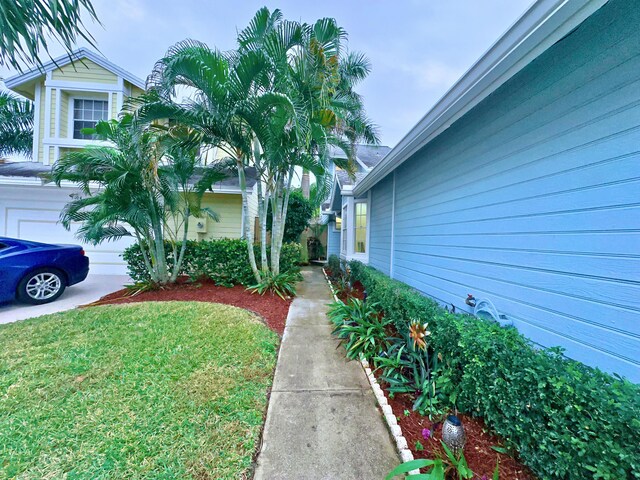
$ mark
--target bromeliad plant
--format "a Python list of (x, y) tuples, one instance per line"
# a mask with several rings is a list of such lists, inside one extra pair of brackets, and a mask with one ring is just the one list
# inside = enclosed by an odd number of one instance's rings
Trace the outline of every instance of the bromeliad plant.
[(426, 413), (431, 417), (444, 414), (451, 398), (442, 387), (448, 385), (446, 370), (440, 361), (441, 357), (430, 349), (428, 343), (428, 338), (431, 333), (428, 329), (428, 325), (413, 321), (408, 330), (399, 336), (388, 339), (389, 348), (373, 360), (381, 372), (381, 379), (389, 385), (388, 389), (392, 393), (409, 393), (415, 395), (413, 410)]
[(391, 322), (377, 313), (376, 305), (352, 297), (347, 303), (339, 301), (330, 305), (328, 316), (334, 325), (333, 333), (345, 343), (347, 357), (351, 359), (365, 358), (369, 361), (388, 348), (387, 328)]
[(334, 279), (333, 283), (339, 297), (344, 298), (350, 298), (353, 291), (353, 287), (350, 280), (349, 276), (343, 272), (343, 274)]
[(347, 299), (351, 297), (354, 289), (351, 278), (351, 271), (347, 263), (342, 260), (336, 255), (333, 255), (329, 258), (328, 263), (329, 277), (339, 297), (343, 299)]
[(282, 272), (276, 275), (270, 272), (266, 275), (264, 275), (261, 282), (247, 288), (248, 291), (262, 295), (270, 291), (276, 294), (284, 300), (289, 297), (294, 297), (296, 294), (296, 283), (301, 280), (301, 275), (297, 272)]

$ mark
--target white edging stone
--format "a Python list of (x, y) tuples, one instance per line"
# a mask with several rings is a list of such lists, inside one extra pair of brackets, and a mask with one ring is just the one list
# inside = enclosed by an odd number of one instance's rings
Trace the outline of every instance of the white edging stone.
[[(403, 462), (414, 461), (413, 453), (409, 450), (407, 439), (403, 436), (401, 427), (399, 425), (386, 396), (382, 388), (381, 388), (372, 372), (367, 360), (361, 358), (360, 363), (368, 379), (375, 397), (382, 412), (384, 418), (396, 444), (396, 447)], [(324, 268), (322, 270), (335, 301), (339, 301), (335, 291), (328, 277)], [(408, 472), (413, 475), (420, 473), (418, 469)]]

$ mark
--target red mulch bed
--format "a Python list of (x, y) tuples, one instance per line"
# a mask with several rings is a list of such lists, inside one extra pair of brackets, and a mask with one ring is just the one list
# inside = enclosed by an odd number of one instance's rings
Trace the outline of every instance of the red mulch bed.
[[(499, 460), (500, 480), (535, 480), (533, 473), (519, 461), (505, 454), (499, 453), (492, 449), (493, 445), (499, 448), (502, 444), (498, 436), (492, 433), (485, 425), (482, 419), (459, 414), (460, 419), (464, 427), (467, 439), (464, 449), (465, 458), (469, 467), (474, 473), (476, 479), (491, 479), (497, 461)], [(435, 422), (411, 409), (415, 399), (409, 394), (397, 394), (391, 399), (386, 391), (386, 385), (379, 378), (379, 372), (373, 371), (385, 393), (410, 448), (416, 459), (424, 458), (428, 459), (441, 458), (445, 459), (446, 455), (441, 445), (442, 434), (441, 421)], [(349, 297), (364, 298), (364, 288), (360, 282), (355, 282), (349, 295), (338, 292), (338, 297), (345, 302)], [(425, 439), (421, 431), (426, 428), (431, 431), (431, 437)], [(416, 442), (420, 442), (424, 449), (416, 450)], [(392, 328), (389, 333), (393, 336), (394, 332)]]
[(160, 289), (141, 292), (135, 295), (131, 295), (131, 291), (125, 288), (107, 295), (89, 305), (119, 304), (152, 301), (195, 301), (228, 304), (249, 310), (261, 316), (269, 327), (282, 336), (290, 305), (292, 300), (284, 300), (276, 295), (269, 293), (262, 295), (250, 293), (242, 286), (235, 286), (230, 288), (216, 285), (210, 280), (191, 282), (184, 279), (174, 285), (166, 286)]
[[(487, 428), (482, 419), (472, 417), (462, 414), (458, 414), (464, 427), (467, 439), (464, 449), (465, 458), (470, 468), (479, 479), (484, 477), (491, 480), (498, 458), (500, 463), (500, 479), (509, 480), (533, 480), (537, 478), (521, 462), (509, 456), (495, 451), (492, 447), (502, 445), (500, 439)], [(412, 411), (413, 400), (409, 394), (396, 394), (394, 398), (387, 397), (404, 435), (415, 458), (447, 458), (441, 446), (442, 433), (441, 422), (433, 422), (427, 417)], [(432, 432), (432, 437), (425, 439), (421, 433), (426, 428)], [(416, 450), (417, 441), (423, 446), (423, 450)], [(405, 411), (409, 411), (409, 415), (405, 415)], [(383, 389), (384, 384), (380, 382)]]

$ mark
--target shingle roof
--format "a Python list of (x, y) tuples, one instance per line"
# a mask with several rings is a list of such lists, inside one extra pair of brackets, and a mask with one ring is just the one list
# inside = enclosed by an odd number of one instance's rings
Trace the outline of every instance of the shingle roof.
[(41, 163), (35, 162), (8, 162), (10, 163), (0, 164), (0, 176), (19, 177), (38, 177), (42, 174), (50, 172), (51, 167), (45, 166)]
[(340, 187), (348, 186), (349, 185), (353, 185), (362, 179), (366, 174), (366, 172), (355, 172), (355, 179), (350, 176), (347, 172), (342, 170), (337, 170), (336, 175)]
[(386, 146), (370, 145), (360, 144), (356, 146), (356, 155), (359, 161), (365, 164), (368, 168), (372, 168), (380, 162), (384, 157), (391, 149), (390, 147)]
[[(378, 145), (358, 144), (355, 147), (355, 153), (358, 161), (368, 169), (370, 169), (377, 165), (391, 149), (390, 147)], [(345, 153), (340, 149), (336, 147), (330, 147), (330, 155), (334, 158), (346, 158)], [(364, 170), (360, 164), (358, 170)]]
[[(215, 184), (214, 183), (214, 187), (239, 187), (239, 183), (237, 175), (235, 171), (229, 171), (227, 178)], [(250, 167), (245, 170), (246, 183), (248, 188), (252, 188), (256, 182), (256, 171), (254, 167)], [(192, 183), (196, 183), (201, 177), (201, 175), (196, 174), (191, 177)]]

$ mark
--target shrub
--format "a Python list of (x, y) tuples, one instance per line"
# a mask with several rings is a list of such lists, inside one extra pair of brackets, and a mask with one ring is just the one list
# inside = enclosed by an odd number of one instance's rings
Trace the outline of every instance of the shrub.
[(224, 239), (209, 241), (193, 241), (187, 251), (191, 254), (188, 262), (187, 273), (191, 278), (209, 278), (217, 284), (225, 286), (242, 285), (248, 285), (255, 280), (249, 262), (246, 243), (239, 239)]
[(280, 273), (300, 273), (300, 263), (302, 248), (301, 244), (293, 242), (290, 242), (283, 245), (280, 256)]
[(335, 278), (341, 275), (341, 263), (340, 258), (336, 255), (330, 255), (328, 259), (327, 268), (332, 278)]
[(367, 292), (368, 298), (379, 304), (384, 311), (386, 316), (391, 319), (399, 332), (405, 331), (408, 327), (410, 321), (415, 320), (421, 323), (429, 323), (432, 328), (437, 313), (442, 311), (441, 307), (433, 300), (420, 294), (406, 284), (391, 279), (385, 275), (357, 261), (349, 262), (352, 280), (361, 282)]
[[(144, 263), (142, 253), (139, 244), (136, 243), (124, 250), (122, 256), (126, 263), (129, 275), (136, 283), (141, 282), (150, 282), (150, 275)], [(165, 249), (167, 260), (167, 268), (172, 269), (175, 263), (171, 246), (171, 242), (165, 241)], [(181, 275), (184, 275), (187, 268), (187, 263), (190, 257), (190, 253), (193, 249), (188, 245), (183, 262)], [(188, 244), (196, 243), (194, 242), (188, 242)]]
[(375, 358), (374, 362), (381, 374), (381, 380), (388, 384), (388, 391), (394, 393), (411, 393), (415, 399), (412, 408), (422, 414), (428, 414), (431, 418), (444, 416), (455, 396), (445, 387), (449, 386), (449, 374), (442, 366), (438, 359), (438, 354), (430, 347), (422, 349), (415, 346), (407, 333), (397, 337), (393, 337), (388, 340), (390, 346)]
[(459, 394), (457, 405), (460, 410), (480, 417), (517, 451), (524, 462), (541, 478), (564, 479), (627, 479), (640, 477), (640, 386), (563, 357), (560, 349), (539, 350), (513, 328), (502, 328), (498, 324), (466, 315), (451, 314), (412, 288), (358, 262), (351, 262), (352, 278), (361, 282), (367, 290), (369, 301), (376, 302), (401, 332), (406, 330), (411, 319), (429, 323), (431, 345), (448, 364), (448, 373)]
[[(251, 270), (245, 241), (241, 239), (221, 239), (217, 240), (189, 241), (187, 247), (182, 267), (181, 275), (186, 275), (194, 279), (203, 278), (208, 278), (219, 285), (226, 286), (243, 285), (248, 286), (255, 283), (255, 279)], [(125, 250), (123, 257), (127, 263), (129, 274), (135, 282), (145, 282), (149, 281), (147, 270), (144, 266), (142, 255), (138, 245), (134, 244)], [(294, 274), (299, 272), (300, 245), (293, 243), (283, 244), (280, 263), (282, 273), (290, 273)], [(167, 242), (167, 261), (169, 266), (173, 266), (173, 259), (169, 242)], [(259, 258), (259, 246), (255, 246), (258, 260)]]
[(263, 274), (262, 281), (249, 287), (248, 290), (252, 292), (262, 295), (269, 291), (276, 294), (284, 300), (289, 297), (294, 297), (296, 294), (296, 283), (302, 280), (301, 274), (296, 272), (285, 272), (274, 275), (270, 272)]

